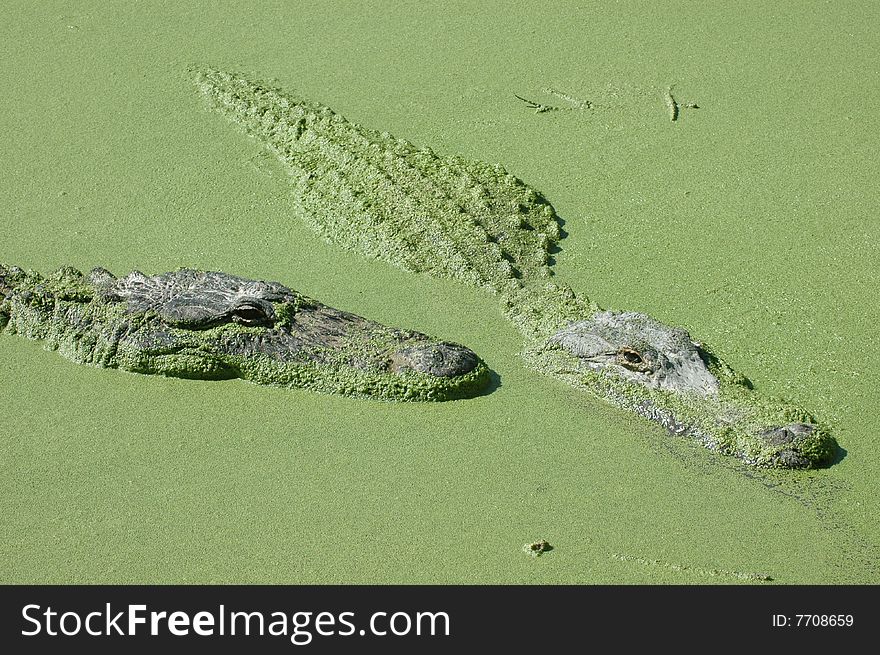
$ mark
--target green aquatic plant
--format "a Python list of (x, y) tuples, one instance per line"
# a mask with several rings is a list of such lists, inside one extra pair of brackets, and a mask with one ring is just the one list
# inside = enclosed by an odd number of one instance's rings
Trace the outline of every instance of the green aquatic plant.
[(290, 173), (298, 213), (303, 220), (330, 242), (407, 270), (455, 280), (488, 290), (500, 298), (505, 314), (525, 336), (524, 361), (532, 368), (656, 422), (675, 434), (692, 436), (711, 449), (762, 467), (811, 468), (829, 463), (838, 451), (835, 439), (811, 414), (784, 401), (764, 398), (707, 347), (692, 340), (686, 332), (635, 312), (604, 312), (593, 302), (553, 279), (551, 255), (561, 237), (560, 222), (551, 204), (539, 193), (499, 166), (452, 156), (441, 156), (401, 139), (351, 123), (327, 107), (241, 75), (208, 68), (195, 70), (195, 82), (212, 108), (242, 127), (277, 156)]
[(321, 392), (395, 400), (445, 400), (481, 394), (490, 380), (489, 369), (471, 350), (456, 344), (436, 340), (416, 332), (389, 327), (324, 305), (278, 283), (247, 279), (223, 273), (185, 269), (154, 276), (134, 272), (120, 279), (97, 267), (87, 276), (72, 268), (63, 268), (48, 276), (0, 264), (0, 331), (39, 340), (75, 362), (136, 372), (199, 379), (240, 378), (257, 383), (310, 389)]

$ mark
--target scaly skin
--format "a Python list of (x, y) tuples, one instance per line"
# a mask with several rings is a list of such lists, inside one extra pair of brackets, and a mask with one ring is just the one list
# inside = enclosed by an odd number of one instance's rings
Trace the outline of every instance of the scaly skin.
[(277, 283), (257, 281), (221, 273), (185, 269), (151, 277), (135, 272), (118, 279), (104, 269), (94, 269), (88, 277), (73, 268), (64, 268), (47, 277), (22, 269), (0, 265), (0, 331), (40, 340), (75, 362), (136, 372), (199, 379), (241, 378), (256, 383), (305, 388), (323, 392), (395, 400), (444, 400), (478, 395), (488, 384), (490, 372), (474, 353), (460, 345), (433, 340), (423, 334), (392, 328), (326, 306)]
[(526, 338), (523, 357), (529, 366), (658, 423), (674, 433), (692, 436), (710, 448), (762, 467), (810, 468), (830, 463), (838, 450), (835, 439), (809, 413), (784, 402), (762, 397), (706, 347), (694, 343), (687, 334), (639, 313), (602, 313), (596, 303), (551, 280), (551, 253), (561, 236), (558, 219), (552, 206), (537, 192), (499, 167), (458, 157), (442, 157), (395, 137), (353, 124), (326, 107), (297, 97), (276, 87), (236, 74), (207, 68), (195, 71), (196, 84), (212, 108), (237, 124), (271, 150), (289, 170), (302, 219), (331, 242), (410, 271), (456, 280), (488, 290), (500, 297), (504, 311)]
[(196, 82), (210, 106), (263, 142), (288, 169), (301, 216), (311, 227), (333, 243), (414, 272), (455, 279), (500, 293), (521, 287), (523, 281), (550, 278), (548, 250), (559, 240), (560, 232), (554, 209), (537, 193), (501, 167), (455, 157), (442, 157), (392, 136), (352, 124), (328, 108), (240, 76), (212, 69), (196, 70)]

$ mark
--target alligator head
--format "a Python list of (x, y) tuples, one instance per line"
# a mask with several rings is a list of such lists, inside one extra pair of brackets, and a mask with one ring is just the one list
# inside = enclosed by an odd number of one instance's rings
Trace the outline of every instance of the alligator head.
[(73, 269), (64, 269), (46, 279), (25, 272), (5, 301), (11, 330), (44, 340), (73, 360), (137, 372), (203, 379), (241, 378), (258, 383), (308, 388), (325, 392), (403, 400), (441, 400), (471, 396), (483, 391), (489, 379), (488, 369), (471, 350), (453, 343), (435, 340), (417, 332), (393, 328), (322, 304), (277, 283), (252, 280), (223, 273), (184, 269), (151, 277), (136, 271), (118, 279), (104, 269), (94, 269), (88, 278)]
[(794, 468), (810, 468), (828, 463), (837, 452), (837, 444), (825, 428), (817, 425), (810, 414), (783, 401), (762, 398), (752, 390), (747, 380), (733, 371), (680, 328), (670, 327), (640, 312), (596, 312), (589, 319), (572, 322), (526, 354), (532, 364), (612, 402), (657, 422), (673, 433), (696, 437), (713, 449), (737, 456), (750, 464)]
[(719, 381), (709, 370), (701, 356), (698, 347), (684, 330), (664, 325), (643, 314), (599, 312), (589, 320), (573, 323), (552, 336), (549, 341), (575, 356), (587, 367), (595, 371), (610, 370), (633, 383), (656, 389), (664, 389), (678, 393), (691, 393), (706, 396), (718, 393)]

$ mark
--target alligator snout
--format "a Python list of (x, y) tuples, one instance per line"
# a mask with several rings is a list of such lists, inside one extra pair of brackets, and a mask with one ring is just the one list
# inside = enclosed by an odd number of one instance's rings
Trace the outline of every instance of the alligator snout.
[(409, 347), (398, 350), (392, 357), (390, 367), (391, 371), (411, 370), (440, 377), (453, 377), (467, 374), (474, 370), (479, 362), (477, 355), (466, 347), (452, 343), (443, 342)]
[(762, 435), (770, 445), (780, 445), (792, 443), (797, 441), (799, 437), (805, 436), (811, 434), (814, 430), (814, 426), (809, 424), (797, 422), (765, 431)]
[[(819, 465), (827, 464), (833, 457), (837, 442), (821, 439), (817, 431), (817, 426), (807, 423), (796, 422), (763, 431), (760, 435), (768, 446), (780, 448), (775, 457), (776, 463), (789, 468), (809, 468)], [(821, 447), (822, 452), (811, 452)]]

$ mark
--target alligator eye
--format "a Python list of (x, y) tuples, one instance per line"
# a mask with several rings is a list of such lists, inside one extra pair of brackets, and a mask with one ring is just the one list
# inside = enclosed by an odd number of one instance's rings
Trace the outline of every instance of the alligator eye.
[(241, 305), (235, 309), (232, 315), (232, 320), (247, 326), (251, 326), (264, 324), (268, 321), (268, 317), (265, 311), (260, 307), (252, 305)]
[(639, 364), (643, 362), (641, 355), (633, 349), (629, 348), (622, 348), (620, 354), (625, 362), (632, 364)]

